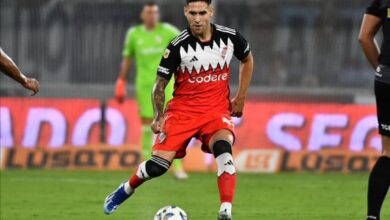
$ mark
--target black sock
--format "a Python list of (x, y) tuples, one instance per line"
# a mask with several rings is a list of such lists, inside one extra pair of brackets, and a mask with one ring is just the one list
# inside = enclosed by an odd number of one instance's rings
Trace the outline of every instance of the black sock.
[(367, 220), (374, 220), (372, 219), (379, 220), (380, 218), (380, 213), (383, 202), (385, 198), (390, 185), (390, 157), (383, 156), (379, 158), (371, 172), (369, 179), (368, 192), (368, 215)]

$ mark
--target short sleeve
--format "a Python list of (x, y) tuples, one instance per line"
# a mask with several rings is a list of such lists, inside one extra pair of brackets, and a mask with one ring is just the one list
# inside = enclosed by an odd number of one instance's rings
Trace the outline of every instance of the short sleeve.
[(237, 31), (235, 36), (233, 38), (234, 50), (234, 54), (237, 59), (242, 60), (246, 58), (249, 54), (250, 52), (250, 48), (249, 44), (245, 38)]
[(135, 32), (133, 28), (132, 28), (128, 30), (126, 36), (122, 53), (123, 57), (128, 57), (126, 58), (133, 57), (134, 57), (135, 53), (134, 38), (134, 32)]
[(179, 50), (177, 46), (176, 47), (171, 44), (173, 43), (170, 43), (163, 53), (163, 56), (160, 62), (157, 73), (160, 77), (167, 78), (165, 79), (170, 80), (172, 76), (177, 70), (180, 64), (181, 60)]
[(372, 0), (371, 4), (367, 7), (366, 12), (366, 14), (368, 14), (376, 16), (381, 18), (383, 17), (383, 13), (385, 9), (381, 6), (381, 4), (380, 0)]

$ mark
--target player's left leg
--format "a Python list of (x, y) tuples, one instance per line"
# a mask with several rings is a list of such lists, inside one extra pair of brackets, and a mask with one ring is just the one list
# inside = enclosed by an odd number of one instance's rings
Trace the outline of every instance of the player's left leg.
[(153, 152), (153, 156), (148, 160), (146, 160), (139, 165), (137, 171), (131, 176), (130, 180), (123, 182), (116, 190), (106, 197), (103, 208), (106, 214), (111, 214), (127, 199), (134, 194), (136, 188), (140, 186), (146, 181), (161, 176), (167, 172), (171, 165), (172, 160), (176, 157), (176, 151), (166, 151), (158, 150)]
[[(388, 94), (390, 87), (390, 81), (386, 82), (383, 81), (384, 79), (378, 77), (378, 74), (375, 81), (375, 92), (377, 108), (377, 113), (379, 125), (379, 132), (382, 137), (382, 155), (377, 161), (372, 170), (370, 174), (368, 188), (368, 213), (367, 220), (373, 220), (371, 219), (379, 220), (382, 206), (390, 185), (390, 113), (390, 98)], [(387, 72), (383, 72), (382, 76), (386, 76)]]
[(217, 165), (218, 169), (217, 176), (218, 174), (218, 185), (220, 196), (220, 200), (221, 204), (218, 219), (224, 220), (228, 220), (232, 219), (232, 204), (234, 196), (235, 191), (236, 179), (236, 171), (233, 160), (232, 153), (232, 145), (234, 140), (234, 136), (230, 130), (225, 129), (221, 129), (213, 134), (210, 139), (208, 145), (216, 160)]

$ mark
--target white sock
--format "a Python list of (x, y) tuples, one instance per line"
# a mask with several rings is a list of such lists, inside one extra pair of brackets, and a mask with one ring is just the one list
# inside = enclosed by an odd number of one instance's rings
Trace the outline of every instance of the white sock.
[(232, 204), (228, 202), (223, 202), (220, 207), (220, 212), (221, 212), (226, 210), (227, 213), (231, 215), (232, 209)]
[(124, 189), (126, 193), (130, 195), (133, 191), (130, 185), (129, 181), (128, 180), (124, 185)]

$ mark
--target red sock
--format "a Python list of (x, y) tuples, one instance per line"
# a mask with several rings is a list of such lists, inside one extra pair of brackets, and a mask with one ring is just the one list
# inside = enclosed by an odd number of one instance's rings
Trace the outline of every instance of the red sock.
[(132, 189), (135, 189), (146, 181), (145, 179), (142, 179), (137, 176), (135, 172), (129, 180), (129, 184)]
[(236, 179), (236, 174), (231, 175), (225, 172), (220, 176), (218, 178), (218, 186), (220, 194), (220, 199), (221, 203), (226, 202), (232, 203), (233, 201), (235, 191)]

